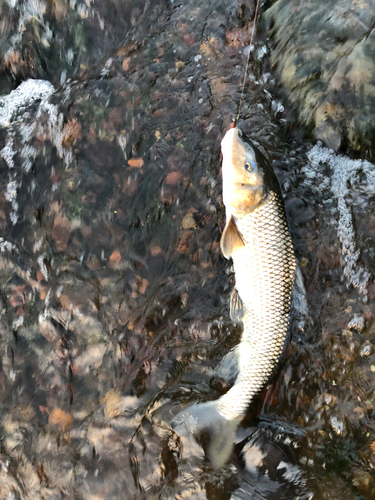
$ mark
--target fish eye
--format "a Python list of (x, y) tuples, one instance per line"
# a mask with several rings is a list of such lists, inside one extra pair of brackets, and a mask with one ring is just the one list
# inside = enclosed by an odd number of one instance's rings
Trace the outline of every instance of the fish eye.
[(254, 172), (256, 169), (256, 163), (254, 161), (250, 160), (245, 162), (245, 169), (249, 172)]

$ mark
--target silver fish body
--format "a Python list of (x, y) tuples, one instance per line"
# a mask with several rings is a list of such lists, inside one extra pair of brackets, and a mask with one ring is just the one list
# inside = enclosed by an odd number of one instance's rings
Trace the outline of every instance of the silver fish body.
[(244, 416), (253, 397), (263, 388), (276, 368), (285, 348), (289, 332), (291, 299), (296, 267), (295, 258), (281, 194), (270, 190), (265, 200), (252, 211), (241, 218), (235, 219), (235, 223), (244, 243), (244, 247), (234, 252), (232, 256), (236, 280), (236, 288), (243, 305), (243, 332), (239, 352), (239, 373), (235, 385), (219, 401), (219, 411), (228, 419), (236, 418)]
[(291, 301), (296, 271), (296, 262), (279, 184), (271, 166), (239, 128), (232, 128), (226, 134), (222, 142), (223, 199), (226, 209), (227, 222), (221, 240), (221, 249), (224, 256), (233, 259), (236, 281), (236, 289), (231, 301), (231, 318), (243, 320), (243, 331), (241, 343), (236, 347), (238, 376), (232, 388), (216, 401), (194, 405), (178, 414), (173, 421), (174, 429), (181, 434), (198, 436), (203, 431), (210, 437), (206, 452), (215, 468), (223, 466), (230, 456), (238, 425), (244, 417), (253, 398), (267, 383), (278, 364), (286, 346), (290, 324)]

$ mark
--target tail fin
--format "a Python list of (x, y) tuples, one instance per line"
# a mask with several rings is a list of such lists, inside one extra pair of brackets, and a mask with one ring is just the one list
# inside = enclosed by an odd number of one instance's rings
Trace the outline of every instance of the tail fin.
[(214, 401), (195, 405), (181, 412), (173, 419), (172, 424), (175, 431), (181, 436), (187, 439), (191, 439), (193, 435), (196, 439), (204, 432), (208, 437), (208, 444), (205, 449), (205, 452), (212, 464), (213, 468), (217, 469), (223, 466), (227, 462), (231, 455), (234, 445), (236, 431), (241, 419), (228, 420), (219, 412), (218, 401)]

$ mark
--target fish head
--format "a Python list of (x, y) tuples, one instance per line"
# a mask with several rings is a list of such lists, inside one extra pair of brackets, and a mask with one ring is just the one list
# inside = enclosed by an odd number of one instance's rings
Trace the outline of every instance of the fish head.
[(265, 199), (269, 191), (265, 183), (263, 166), (259, 161), (259, 153), (256, 152), (252, 144), (239, 127), (235, 127), (228, 130), (221, 143), (222, 156), (223, 196), (224, 205), (226, 206), (227, 213), (232, 214), (236, 217), (241, 217), (247, 213), (253, 211), (260, 202)]

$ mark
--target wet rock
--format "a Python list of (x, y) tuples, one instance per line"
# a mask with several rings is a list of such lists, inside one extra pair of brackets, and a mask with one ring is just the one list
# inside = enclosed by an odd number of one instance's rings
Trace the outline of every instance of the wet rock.
[[(266, 432), (258, 429), (243, 446), (241, 453), (241, 457), (244, 463), (244, 468), (239, 475), (239, 486), (232, 494), (230, 498), (233, 500), (240, 500), (251, 497), (257, 498), (258, 494), (262, 498), (269, 500), (278, 498), (282, 499), (297, 498), (300, 494), (300, 498), (309, 498), (306, 487), (301, 469), (292, 462), (292, 454), (290, 449), (281, 442), (282, 431), (280, 428), (280, 435), (274, 435), (270, 432)], [(286, 437), (284, 442), (291, 444), (290, 438)]]
[(374, 497), (375, 493), (375, 483), (373, 475), (369, 472), (366, 472), (360, 469), (355, 469), (353, 476), (352, 482), (354, 486), (358, 489), (359, 493), (367, 500), (369, 500)]
[(48, 315), (41, 313), (40, 312), (38, 319), (39, 329), (41, 334), (46, 338), (48, 342), (52, 342), (57, 343), (61, 338), (61, 337), (57, 329), (56, 329)]
[[(63, 83), (73, 76), (82, 78), (102, 59), (110, 56), (114, 45), (120, 45), (123, 40), (123, 35), (132, 27), (138, 8), (137, 2), (128, 1), (124, 4), (115, 0), (110, 1), (110, 6), (95, 2), (89, 5), (81, 0), (71, 2), (60, 0), (55, 1), (41, 0), (33, 2), (26, 0), (17, 0), (13, 2), (2, 2), (0, 9), (0, 17), (2, 21), (0, 40), (0, 70), (11, 75), (19, 81), (29, 78), (43, 78), (56, 84)], [(156, 13), (161, 16), (160, 7), (155, 2), (150, 17), (149, 27), (152, 31), (152, 21)]]
[(375, 123), (373, 119), (375, 108), (375, 68), (374, 63), (375, 39), (372, 16), (375, 5), (373, 1), (365, 3), (346, 1), (338, 3), (332, 0), (318, 6), (312, 3), (301, 3), (297, 1), (277, 0), (264, 14), (270, 29), (272, 50), (271, 57), (276, 73), (286, 90), (291, 103), (297, 107), (298, 120), (312, 130), (315, 138), (323, 141), (326, 146), (337, 151), (342, 145), (349, 144), (353, 149), (365, 151), (368, 157), (374, 159), (374, 131)]
[(291, 198), (286, 202), (285, 207), (287, 214), (289, 218), (295, 225), (305, 224), (314, 216), (313, 211), (309, 208), (307, 202), (299, 198)]
[(346, 434), (346, 430), (344, 422), (339, 419), (335, 416), (332, 416), (330, 420), (330, 424), (332, 428), (336, 435), (344, 435)]
[(350, 321), (347, 326), (349, 329), (353, 328), (359, 331), (360, 333), (364, 329), (365, 323), (364, 318), (360, 316), (356, 315), (355, 315)]
[[(373, 230), (370, 192), (374, 183), (369, 163), (348, 164), (342, 169), (331, 153), (318, 148), (306, 166), (299, 144), (285, 144), (282, 129), (286, 114), (272, 94), (273, 84), (264, 43), (255, 35), (253, 58), (245, 88), (241, 124), (270, 159), (276, 159), (294, 223), (295, 241), (303, 267), (312, 323), (293, 337), (281, 375), (249, 411), (249, 419), (259, 413), (292, 425), (287, 437), (283, 430), (266, 456), (238, 450), (227, 468), (213, 475), (200, 444), (171, 434), (171, 413), (194, 401), (215, 399), (229, 387), (213, 382), (213, 368), (238, 341), (241, 331), (229, 321), (228, 298), (233, 285), (230, 264), (221, 256), (219, 244), (224, 218), (221, 193), (220, 138), (237, 112), (254, 7), (254, 1), (168, 2), (56, 0), (20, 1), (2, 2), (0, 49), (9, 59), (0, 59), (0, 73), (16, 79), (3, 93), (29, 75), (40, 75), (55, 82), (28, 80), (0, 100), (0, 174), (4, 181), (0, 195), (0, 326), (0, 423), (5, 430), (0, 452), (0, 498), (12, 492), (20, 498), (160, 498), (195, 498), (248, 497), (261, 477), (279, 499), (294, 491), (298, 470), (278, 446), (293, 448), (318, 497), (335, 498), (333, 492), (351, 488), (349, 476), (354, 464), (364, 473), (370, 468), (374, 401), (373, 317), (355, 290), (346, 288), (340, 262), (348, 283), (361, 285), (366, 272), (373, 273), (373, 254), (367, 237)], [(365, 330), (347, 324), (356, 316), (365, 318)], [(345, 422), (345, 434), (335, 433), (331, 422)], [(355, 454), (366, 439), (367, 446), (361, 463)], [(348, 252), (352, 260), (340, 259)]]
[(367, 341), (363, 343), (360, 350), (360, 354), (362, 357), (371, 355), (374, 351), (374, 346), (369, 342)]

